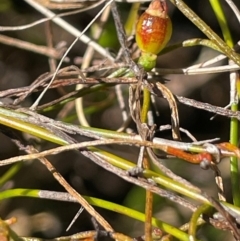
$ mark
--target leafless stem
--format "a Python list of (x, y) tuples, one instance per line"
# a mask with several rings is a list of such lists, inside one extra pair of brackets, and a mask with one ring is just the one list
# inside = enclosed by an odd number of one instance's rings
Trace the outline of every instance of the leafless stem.
[(8, 37), (4, 35), (0, 35), (0, 43), (2, 43), (11, 46), (26, 50), (43, 55), (56, 59), (60, 59), (62, 56), (62, 52), (58, 50), (58, 51), (56, 50), (52, 47), (48, 47), (36, 45), (28, 42), (17, 39), (10, 37)]

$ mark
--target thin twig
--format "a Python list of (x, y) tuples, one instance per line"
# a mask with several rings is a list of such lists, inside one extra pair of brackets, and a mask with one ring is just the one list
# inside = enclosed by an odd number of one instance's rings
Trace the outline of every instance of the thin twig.
[[(45, 157), (41, 157), (39, 158), (38, 158), (42, 164), (46, 167), (58, 182), (64, 187), (66, 191), (74, 197), (75, 197), (78, 202), (83, 206), (85, 210), (99, 222), (106, 231), (108, 231), (112, 232), (113, 230), (109, 223), (87, 202), (76, 190), (71, 187), (68, 183), (62, 176), (54, 167)], [(29, 147), (29, 152), (33, 153), (35, 152), (36, 154), (37, 150), (33, 147)]]
[(240, 24), (240, 11), (239, 10), (232, 0), (225, 0), (231, 8), (237, 18)]
[(191, 75), (208, 74), (212, 74), (226, 72), (235, 71), (240, 69), (240, 68), (238, 65), (234, 64), (232, 65), (227, 65), (214, 67), (202, 68), (197, 68), (199, 69), (194, 68), (192, 69), (191, 67), (182, 69), (165, 69), (157, 68), (153, 69), (154, 72), (152, 73), (157, 73), (158, 75), (177, 74)]
[(232, 111), (221, 107), (210, 105), (212, 104), (205, 103), (191, 99), (181, 96), (176, 96), (179, 102), (183, 103), (183, 104), (207, 111), (220, 115), (228, 117), (234, 117), (240, 120), (240, 112), (238, 111)]
[(43, 55), (56, 59), (60, 59), (62, 56), (62, 51), (57, 50), (52, 47), (47, 47), (33, 44), (28, 42), (3, 35), (0, 34), (0, 43), (11, 46), (26, 50)]
[(82, 151), (82, 154), (89, 158), (95, 163), (105, 169), (113, 173), (123, 179), (129, 182), (139, 186), (159, 195), (163, 197), (170, 198), (172, 202), (177, 202), (181, 205), (185, 206), (191, 210), (195, 210), (196, 208), (195, 206), (184, 199), (178, 196), (173, 193), (158, 187), (153, 184), (147, 182), (140, 179), (135, 178), (128, 175), (128, 172), (122, 170), (118, 168), (113, 166), (106, 161), (102, 158), (96, 153), (94, 153), (86, 151)]
[[(103, 56), (108, 58), (108, 59), (112, 60), (112, 56), (103, 48), (100, 45), (93, 41), (88, 37), (78, 30), (61, 18), (60, 17), (64, 16), (63, 14), (59, 15), (56, 15), (51, 11), (47, 9), (33, 0), (25, 0), (26, 2), (35, 8), (40, 12), (46, 16), (47, 18), (37, 21), (40, 23), (51, 20), (55, 23), (59, 25), (61, 27), (66, 31), (76, 37), (83, 42), (91, 46), (99, 53)], [(19, 27), (14, 28), (16, 29), (12, 29), (13, 31), (18, 30), (19, 30)], [(24, 26), (24, 30), (25, 29), (29, 28), (29, 26)], [(0, 30), (1, 32), (4, 27), (1, 27)], [(103, 2), (105, 1), (101, 1), (101, 3)], [(77, 12), (79, 13), (79, 9)], [(69, 13), (72, 14), (72, 13), (73, 12)]]
[(232, 50), (213, 30), (195, 13), (181, 0), (170, 0), (182, 13), (200, 29), (209, 39), (215, 43), (222, 52), (237, 64), (240, 66), (240, 59), (237, 53)]
[[(48, 47), (53, 48), (53, 35), (51, 23), (50, 21), (49, 21), (45, 23), (45, 29), (46, 39), (47, 45)], [(50, 57), (49, 60), (50, 72), (53, 73), (56, 69), (56, 60), (54, 58)]]
[[(99, 20), (99, 23), (96, 28), (93, 34), (93, 38), (96, 42), (99, 39), (103, 31), (103, 28), (107, 21), (111, 10), (109, 5), (108, 8), (105, 9), (101, 16)], [(84, 114), (83, 105), (83, 98), (79, 98), (75, 100), (75, 106), (78, 119), (81, 125), (85, 126), (89, 126), (89, 124)], [(83, 61), (81, 66), (81, 70), (88, 68), (90, 64), (94, 54), (94, 49), (92, 46), (88, 46), (83, 57)], [(76, 86), (76, 90), (79, 90), (83, 88), (85, 86), (83, 85), (79, 84)]]
[[(46, 88), (44, 89), (38, 98), (30, 108), (33, 110), (37, 107), (40, 101), (52, 83), (57, 74), (57, 73), (61, 66), (64, 58), (65, 58), (77, 41), (79, 39), (84, 36), (83, 34), (88, 30), (93, 23), (112, 2), (114, 0), (110, 0), (99, 12), (94, 18), (85, 28), (80, 35), (77, 36), (77, 37), (72, 43), (69, 47), (64, 54), (57, 67), (56, 71), (53, 76)], [(44, 14), (49, 15), (48, 17), (52, 17), (52, 13), (47, 10), (48, 9), (42, 8), (41, 4), (40, 6), (31, 0), (25, 0), (33, 6), (40, 11), (43, 11)], [(59, 20), (60, 21), (63, 19), (55, 18), (54, 17), (53, 21)], [(90, 44), (89, 41), (88, 44)]]

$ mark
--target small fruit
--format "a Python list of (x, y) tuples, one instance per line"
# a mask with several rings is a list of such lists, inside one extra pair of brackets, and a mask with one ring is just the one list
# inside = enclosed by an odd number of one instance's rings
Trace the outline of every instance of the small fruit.
[(146, 52), (157, 55), (165, 46), (168, 42), (171, 36), (172, 32), (172, 24), (170, 19), (167, 14), (167, 6), (165, 0), (153, 0), (146, 11), (141, 15), (138, 21), (136, 28), (136, 41), (141, 51)]

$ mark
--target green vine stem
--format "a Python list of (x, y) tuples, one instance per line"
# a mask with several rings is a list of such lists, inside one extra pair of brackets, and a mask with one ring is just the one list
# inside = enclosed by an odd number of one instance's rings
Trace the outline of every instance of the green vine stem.
[(141, 113), (141, 119), (142, 123), (147, 123), (148, 111), (149, 111), (150, 105), (151, 95), (148, 89), (146, 88), (144, 88), (143, 93), (143, 101)]
[[(223, 9), (219, 0), (210, 0), (211, 5), (214, 11), (217, 18), (223, 34), (224, 39), (228, 46), (233, 47), (234, 45), (231, 35)], [(230, 157), (230, 166), (231, 180), (232, 190), (233, 202), (236, 206), (240, 207), (240, 190), (239, 185), (240, 181), (238, 167), (238, 158), (234, 157)], [(239, 136), (238, 137), (239, 124), (238, 120), (235, 118), (231, 118), (230, 127), (230, 143), (236, 146), (238, 146), (238, 142)], [(231, 92), (234, 94), (230, 94), (231, 98), (233, 98), (234, 99), (230, 99), (231, 106), (231, 110), (234, 111), (238, 111), (238, 104), (236, 78), (231, 79), (230, 75), (230, 80)]]
[[(145, 226), (144, 231), (145, 241), (151, 241), (152, 239), (152, 227), (151, 222), (152, 218), (153, 202), (153, 194), (150, 190), (146, 190), (145, 205)], [(133, 26), (135, 26), (135, 23), (137, 19), (138, 12), (140, 5), (140, 3), (134, 3), (131, 8), (128, 19), (125, 25), (125, 30), (128, 37), (132, 31), (133, 33)], [(141, 110), (141, 114), (140, 118), (142, 123), (147, 123), (148, 119), (148, 113), (150, 106), (150, 101), (151, 95), (147, 88), (144, 87), (143, 94), (143, 104)], [(149, 167), (149, 161), (146, 154), (145, 147), (141, 147), (140, 152), (142, 151), (144, 152), (141, 160), (140, 161), (142, 162), (143, 168), (148, 169)], [(149, 71), (148, 70), (145, 65), (142, 65), (145, 71)], [(138, 59), (138, 64), (140, 64)]]
[(160, 55), (167, 53), (181, 47), (191, 47), (200, 45), (201, 46), (205, 46), (211, 48), (220, 52), (222, 52), (221, 51), (217, 45), (210, 40), (208, 39), (195, 38), (191, 39), (185, 40), (183, 42), (170, 45), (164, 48), (159, 54)]
[[(12, 128), (17, 129), (22, 131), (49, 141), (61, 145), (67, 145), (68, 142), (39, 126), (27, 123), (27, 115), (19, 112), (11, 111), (9, 109), (3, 110), (3, 108), (0, 108), (0, 123), (8, 126)], [(164, 176), (153, 172), (149, 170), (145, 170), (143, 175), (147, 178), (151, 178), (157, 183), (169, 189), (180, 193), (194, 199), (204, 203), (208, 203), (207, 199), (200, 194), (194, 191), (195, 190), (190, 190), (181, 184), (170, 179)], [(91, 147), (90, 151), (91, 150), (101, 157), (108, 161), (113, 165), (124, 170), (128, 170), (135, 166), (135, 164), (117, 156), (99, 149)], [(114, 132), (109, 132), (105, 130), (98, 129), (94, 128), (99, 134), (104, 134), (110, 138), (116, 137), (117, 139), (121, 138), (126, 141), (130, 138), (129, 140), (134, 140), (133, 136), (129, 135), (125, 133), (120, 133), (116, 132), (114, 137)], [(19, 118), (24, 119), (25, 117), (25, 121), (19, 119), (11, 117), (15, 114)], [(91, 128), (81, 127), (82, 129), (90, 131)], [(3, 113), (7, 114), (6, 117)]]
[(224, 39), (227, 45), (232, 48), (234, 46), (232, 38), (227, 21), (226, 17), (222, 8), (221, 2), (218, 0), (210, 0), (210, 3), (213, 9), (216, 16), (222, 32), (223, 36)]
[[(7, 198), (23, 197), (42, 198), (51, 199), (51, 197), (56, 197), (61, 195), (63, 201), (69, 201), (74, 202), (75, 200), (67, 193), (61, 193), (41, 190), (33, 189), (9, 189), (11, 190), (6, 190), (1, 192), (0, 195), (0, 200), (9, 199)], [(106, 209), (111, 211), (116, 212), (135, 219), (139, 221), (144, 222), (145, 220), (145, 215), (142, 213), (124, 206), (107, 201), (93, 197), (83, 196), (89, 203), (89, 204)], [(172, 226), (153, 217), (152, 220), (152, 225), (155, 227), (159, 228), (165, 232), (170, 234), (176, 238), (183, 241), (188, 241), (189, 239), (188, 234)], [(64, 196), (66, 199), (64, 200)]]
[(189, 233), (189, 240), (195, 241), (197, 240), (196, 237), (196, 232), (198, 224), (198, 221), (200, 217), (203, 213), (205, 213), (211, 209), (212, 208), (208, 205), (204, 204), (199, 207), (198, 208), (193, 214), (190, 221), (189, 226), (188, 235)]
[[(28, 115), (23, 113), (8, 109), (0, 108), (0, 123), (8, 126), (14, 129), (17, 129), (22, 131), (44, 139), (57, 144), (63, 145), (67, 145), (68, 142), (41, 127), (28, 123)], [(172, 180), (166, 176), (153, 172), (149, 170), (144, 170), (144, 178), (151, 178), (154, 182), (171, 190), (181, 194), (199, 202), (211, 205), (206, 198), (199, 193), (177, 182)], [(135, 166), (135, 164), (117, 156), (99, 149), (91, 147), (89, 150), (94, 151), (95, 153), (114, 166), (126, 170), (128, 170)], [(234, 213), (237, 217), (240, 216), (240, 210), (235, 206), (231, 206), (230, 204), (223, 202), (222, 204)], [(127, 137), (131, 139), (132, 138), (131, 134), (129, 137), (126, 133), (116, 133), (115, 138), (123, 137), (123, 136)], [(103, 129), (102, 133), (105, 133), (107, 137), (107, 131)], [(113, 132), (109, 133), (109, 137), (113, 137)], [(89, 131), (92, 128), (82, 128)], [(96, 129), (99, 133), (100, 133), (100, 129)], [(17, 116), (15, 118), (12, 116)], [(20, 120), (16, 118), (21, 118)], [(2, 114), (5, 113), (5, 115)]]
[[(236, 206), (240, 207), (240, 189), (239, 185), (240, 181), (239, 179), (238, 162), (238, 158), (236, 157), (230, 157), (230, 164), (231, 180), (232, 190), (233, 202)], [(231, 118), (230, 127), (230, 143), (235, 145), (236, 147), (238, 144), (239, 135), (238, 137), (239, 121), (235, 118)], [(231, 106), (231, 110), (234, 111), (238, 111), (238, 104), (233, 103)]]
[(170, 0), (183, 14), (201, 30), (213, 43), (217, 45), (221, 52), (225, 54), (228, 58), (234, 61), (234, 62), (240, 66), (240, 56), (225, 43), (209, 26), (193, 11), (181, 0)]
[(0, 123), (11, 128), (13, 128), (23, 132), (28, 133), (34, 136), (38, 136), (40, 138), (44, 139), (48, 141), (53, 142), (60, 145), (66, 145), (69, 143), (68, 142), (59, 137), (47, 130), (39, 126), (29, 123), (26, 122), (22, 120), (17, 119), (13, 117), (7, 116), (0, 114)]
[(16, 174), (17, 174), (20, 169), (22, 168), (23, 164), (24, 163), (17, 163), (15, 164), (8, 169), (0, 178), (0, 187), (1, 187), (8, 181)]
[(129, 14), (124, 26), (126, 33), (127, 36), (129, 36), (134, 33), (136, 21), (138, 17), (138, 14), (139, 8), (141, 4), (139, 3), (133, 3), (130, 10)]
[[(52, 138), (50, 131), (40, 127), (37, 125), (30, 124), (28, 121), (29, 115), (15, 110), (0, 107), (0, 123), (10, 127), (41, 138), (57, 144), (65, 145), (67, 142), (61, 138), (54, 135), (54, 138)], [(88, 136), (93, 136), (93, 135), (97, 138), (102, 138), (102, 137), (110, 139), (116, 139), (123, 140), (127, 142), (137, 140), (142, 140), (138, 135), (119, 132), (97, 128), (91, 127), (78, 126), (78, 129), (84, 133)], [(189, 143), (184, 143), (162, 139), (160, 138), (154, 138), (152, 148), (160, 148), (157, 146), (164, 146), (169, 145), (182, 150), (198, 153), (205, 152), (209, 151), (201, 145), (196, 145)], [(230, 153), (226, 152), (225, 154), (223, 150), (221, 152), (228, 156), (230, 155), (234, 156), (234, 152)], [(62, 123), (67, 127), (72, 125), (66, 123)], [(10, 123), (8, 123), (8, 119), (12, 118)], [(21, 124), (18, 123), (21, 121)]]
[[(170, 39), (172, 32), (172, 25), (171, 20), (168, 15), (167, 5), (165, 1), (153, 0), (148, 7), (144, 13), (140, 16), (136, 26), (136, 42), (138, 46), (141, 51), (141, 55), (138, 60), (138, 64), (142, 66), (146, 72), (151, 71), (156, 65), (157, 58), (157, 54), (164, 48)], [(148, 89), (144, 86), (143, 97), (143, 103), (141, 113), (141, 121), (147, 123), (147, 114), (149, 110), (150, 106), (150, 93)]]

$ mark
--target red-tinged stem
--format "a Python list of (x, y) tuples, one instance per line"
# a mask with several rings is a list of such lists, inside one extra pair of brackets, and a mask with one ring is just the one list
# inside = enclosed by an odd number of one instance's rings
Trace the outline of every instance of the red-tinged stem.
[(166, 152), (178, 158), (182, 159), (191, 163), (198, 164), (202, 162), (203, 160), (207, 160), (209, 163), (212, 162), (212, 156), (208, 153), (204, 152), (199, 154), (191, 154), (175, 148), (171, 147), (167, 147), (167, 148)]
[(240, 149), (234, 145), (228, 142), (224, 142), (226, 143), (221, 143), (217, 145), (219, 147), (224, 150), (229, 151), (235, 153), (238, 158), (240, 158)]

